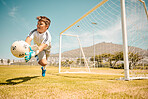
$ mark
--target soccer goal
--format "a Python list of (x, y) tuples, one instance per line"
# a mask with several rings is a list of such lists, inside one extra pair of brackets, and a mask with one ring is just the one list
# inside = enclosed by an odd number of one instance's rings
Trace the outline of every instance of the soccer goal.
[[(62, 40), (63, 37), (63, 41), (65, 47), (63, 48), (70, 49), (77, 49), (76, 51), (72, 50), (73, 51), (63, 52), (62, 55), (61, 53), (62, 57), (62, 62), (61, 59), (60, 60), (61, 65), (60, 63), (59, 68), (59, 73), (86, 73), (90, 72), (90, 70), (86, 59), (85, 56), (82, 46), (80, 42), (79, 36), (77, 35), (66, 34), (62, 34), (60, 38), (60, 40)], [(66, 38), (67, 37), (69, 38), (68, 42)], [(66, 42), (67, 42), (69, 43), (65, 45)], [(75, 42), (74, 44), (72, 43)], [(61, 58), (61, 57), (60, 55), (59, 59), (60, 57)], [(59, 41), (61, 42), (63, 42), (61, 41)]]
[(125, 80), (138, 79), (148, 79), (148, 22), (148, 15), (146, 7), (145, 2), (141, 0), (102, 0), (93, 8), (60, 33), (60, 39), (59, 62), (59, 73), (64, 72), (81, 73), (82, 69), (86, 68), (86, 72), (90, 73), (113, 74), (119, 74), (123, 75)]

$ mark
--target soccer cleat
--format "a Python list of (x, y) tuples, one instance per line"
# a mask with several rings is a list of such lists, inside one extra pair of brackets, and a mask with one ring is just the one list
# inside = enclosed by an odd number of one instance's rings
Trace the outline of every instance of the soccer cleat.
[(41, 67), (42, 71), (42, 76), (45, 77), (45, 73), (47, 71), (42, 68), (44, 67)]

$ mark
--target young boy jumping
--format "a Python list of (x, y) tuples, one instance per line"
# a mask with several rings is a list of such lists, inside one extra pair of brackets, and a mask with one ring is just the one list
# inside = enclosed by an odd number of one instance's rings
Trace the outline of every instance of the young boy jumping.
[(38, 16), (37, 19), (38, 20), (37, 29), (35, 29), (32, 31), (30, 33), (26, 39), (25, 42), (27, 42), (30, 46), (31, 44), (32, 39), (34, 41), (34, 45), (37, 45), (38, 46), (38, 50), (35, 51), (31, 49), (31, 47), (29, 47), (30, 49), (30, 52), (26, 52), (25, 55), (25, 61), (28, 62), (31, 58), (35, 56), (36, 57), (38, 62), (42, 67), (41, 66), (42, 71), (42, 75), (44, 78), (46, 70), (47, 60), (50, 54), (51, 42), (51, 37), (50, 33), (47, 29), (49, 28), (51, 22), (50, 19), (46, 18), (48, 17), (42, 16)]

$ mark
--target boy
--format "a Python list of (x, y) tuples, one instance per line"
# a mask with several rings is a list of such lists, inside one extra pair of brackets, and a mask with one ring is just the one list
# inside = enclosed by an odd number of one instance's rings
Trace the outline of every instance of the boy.
[(31, 41), (33, 40), (34, 41), (34, 45), (37, 45), (38, 46), (38, 50), (34, 51), (31, 48), (32, 47), (29, 47), (30, 49), (30, 52), (26, 52), (25, 55), (25, 61), (28, 62), (31, 58), (35, 56), (36, 57), (38, 62), (42, 67), (41, 66), (42, 71), (42, 75), (44, 78), (46, 70), (45, 66), (47, 65), (47, 60), (50, 54), (51, 42), (51, 36), (48, 30), (47, 30), (49, 27), (51, 22), (50, 19), (46, 18), (48, 17), (42, 16), (38, 16), (37, 19), (38, 20), (37, 29), (35, 29), (32, 31), (30, 33), (26, 39), (25, 42), (26, 42), (30, 45), (31, 45)]

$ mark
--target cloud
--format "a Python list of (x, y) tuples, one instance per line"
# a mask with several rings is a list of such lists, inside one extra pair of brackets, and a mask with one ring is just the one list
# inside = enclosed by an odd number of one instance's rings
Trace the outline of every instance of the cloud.
[[(80, 34), (80, 40), (82, 41), (82, 45), (89, 46), (93, 44), (93, 39), (94, 37), (94, 42), (95, 44), (103, 42), (110, 42), (118, 44), (121, 44), (122, 42), (122, 35), (121, 24), (120, 20), (117, 20), (116, 23), (114, 23), (111, 25), (107, 27), (105, 28), (107, 29), (97, 29), (97, 27), (95, 31), (93, 31), (89, 32), (88, 31), (86, 32), (81, 33), (83, 32), (78, 33)], [(93, 32), (94, 32), (94, 36), (93, 33)]]
[(3, 0), (1, 0), (2, 3), (5, 7), (7, 5), (5, 1)]
[(13, 7), (10, 11), (9, 13), (8, 11), (8, 14), (9, 16), (14, 18), (15, 16), (16, 18), (16, 12), (17, 14), (18, 7), (14, 6), (16, 7)]
[[(9, 4), (6, 2), (4, 0), (0, 0), (4, 6), (8, 9), (8, 12), (6, 12), (9, 17), (11, 17), (11, 22), (17, 24), (18, 24), (22, 27), (28, 29), (26, 30), (30, 30), (30, 26), (29, 21), (28, 23), (26, 19), (25, 21), (25, 18), (18, 13), (18, 12), (20, 5), (14, 6), (12, 7), (9, 5), (11, 3), (9, 1)], [(18, 28), (18, 29), (22, 30), (19, 28)], [(24, 24), (19, 24), (22, 23)], [(15, 2), (14, 1), (14, 3), (15, 3)]]
[[(75, 27), (72, 29), (70, 29), (63, 34), (65, 34), (78, 35), (80, 40), (81, 45), (84, 47), (92, 46), (93, 44), (93, 39), (94, 37), (94, 42), (95, 44), (103, 42), (110, 42), (118, 44), (121, 44), (122, 42), (122, 33), (120, 20), (117, 20), (116, 23), (114, 23), (108, 27), (105, 28), (107, 29), (99, 29), (91, 27), (91, 26), (88, 28), (91, 30), (95, 29), (93, 30), (95, 31), (87, 31), (87, 29), (82, 30), (78, 31), (77, 27)], [(65, 38), (63, 35), (62, 42), (62, 48), (65, 52), (65, 50), (70, 50), (75, 49), (79, 47), (79, 45), (78, 41), (76, 37), (70, 37), (66, 36)], [(90, 29), (91, 28), (92, 28), (94, 29)], [(94, 32), (94, 36), (93, 33), (93, 32)]]
[(0, 0), (2, 4), (6, 7), (7, 7), (8, 11), (9, 9), (8, 15), (11, 17), (15, 18), (16, 16), (17, 10), (18, 12), (18, 7), (17, 6), (11, 7), (4, 1), (6, 0)]

